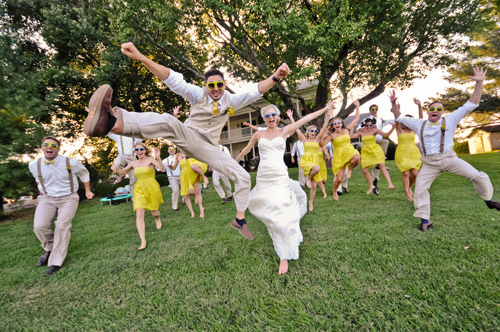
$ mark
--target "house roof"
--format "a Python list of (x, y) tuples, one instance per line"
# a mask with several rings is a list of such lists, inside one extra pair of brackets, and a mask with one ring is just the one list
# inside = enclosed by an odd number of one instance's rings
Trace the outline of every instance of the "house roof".
[(500, 132), (500, 124), (498, 124), (494, 123), (496, 124), (491, 124), (481, 129), (483, 130), (490, 133), (495, 132)]

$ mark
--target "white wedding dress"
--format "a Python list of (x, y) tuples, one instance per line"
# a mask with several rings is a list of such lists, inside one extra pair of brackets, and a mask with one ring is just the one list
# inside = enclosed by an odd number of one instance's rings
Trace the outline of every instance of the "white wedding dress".
[(288, 171), (283, 159), (286, 141), (283, 137), (279, 136), (270, 140), (266, 138), (260, 138), (258, 144), (260, 155), (260, 162), (258, 168), (256, 186), (250, 191), (248, 210), (257, 218), (265, 224), (272, 239), (275, 251), (281, 259), (299, 259), (299, 253), (298, 248), (303, 239), (300, 229), (300, 218), (307, 212), (307, 197), (298, 182), (289, 178)]

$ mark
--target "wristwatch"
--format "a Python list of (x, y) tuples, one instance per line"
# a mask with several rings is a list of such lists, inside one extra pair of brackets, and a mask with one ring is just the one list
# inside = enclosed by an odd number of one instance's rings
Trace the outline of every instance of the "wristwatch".
[(273, 75), (272, 76), (272, 80), (275, 82), (279, 83), (281, 81)]

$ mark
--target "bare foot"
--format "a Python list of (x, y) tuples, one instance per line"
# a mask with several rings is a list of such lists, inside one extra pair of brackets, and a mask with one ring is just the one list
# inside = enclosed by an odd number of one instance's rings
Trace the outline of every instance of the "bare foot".
[(204, 219), (204, 208), (200, 208), (200, 218), (203, 219)]
[(390, 189), (394, 189), (395, 188), (393, 184), (390, 184), (388, 188)]
[(374, 188), (374, 187), (372, 184), (369, 189), (366, 193), (368, 195), (372, 193)]
[(145, 242), (142, 243), (141, 241), (141, 246), (137, 249), (140, 250), (144, 250), (146, 247), (147, 243)]
[(405, 195), (408, 201), (411, 201), (409, 202), (413, 201), (413, 194), (410, 192), (405, 192)]
[(280, 260), (279, 270), (279, 274), (285, 274), (288, 270), (288, 261), (285, 259), (281, 259), (283, 260)]
[(191, 212), (191, 218), (194, 218), (194, 212)]
[(308, 177), (306, 179), (306, 186), (309, 188), (311, 188), (311, 179), (312, 178)]
[(327, 198), (327, 196), (326, 191), (323, 195), (323, 198)]
[(309, 206), (309, 212), (313, 212), (313, 208), (314, 210), (313, 205), (310, 201)]
[(346, 176), (349, 180), (350, 179), (352, 174), (352, 168), (349, 168), (349, 169)]
[(162, 223), (160, 217), (158, 216), (159, 217), (155, 217), (156, 225), (157, 230), (160, 230), (162, 227)]
[(209, 184), (209, 181), (207, 177), (204, 177), (204, 187), (207, 188)]
[(338, 195), (336, 190), (334, 190), (333, 195), (334, 200), (338, 201), (339, 200)]

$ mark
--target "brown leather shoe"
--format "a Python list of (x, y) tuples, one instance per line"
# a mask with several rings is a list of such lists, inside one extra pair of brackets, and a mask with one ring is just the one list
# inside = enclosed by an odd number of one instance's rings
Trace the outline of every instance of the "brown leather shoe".
[(99, 87), (93, 94), (89, 102), (89, 114), (85, 121), (83, 130), (86, 135), (92, 137), (104, 137), (109, 132), (107, 128), (108, 124), (108, 119), (111, 109), (111, 99), (113, 90), (110, 85), (105, 84)]
[(39, 258), (36, 264), (38, 266), (42, 266), (47, 264), (51, 251), (45, 251)]
[(420, 228), (419, 228), (421, 232), (425, 232), (430, 229), (434, 227), (433, 223), (429, 221), (429, 222), (425, 224), (423, 223), (421, 223)]
[(486, 204), (489, 209), (493, 209), (500, 210), (500, 202), (495, 201), (491, 200), (487, 201), (485, 201)]
[(236, 229), (246, 238), (250, 240), (253, 240), (254, 238), (247, 225), (247, 224), (242, 225), (244, 226), (240, 226), (236, 221), (236, 220), (233, 220), (230, 226)]

